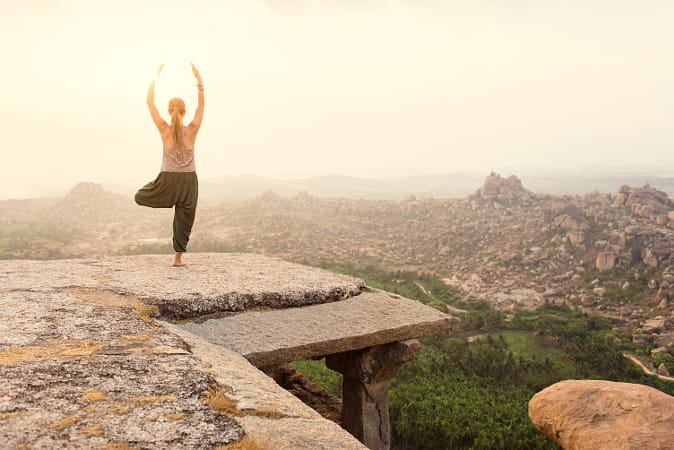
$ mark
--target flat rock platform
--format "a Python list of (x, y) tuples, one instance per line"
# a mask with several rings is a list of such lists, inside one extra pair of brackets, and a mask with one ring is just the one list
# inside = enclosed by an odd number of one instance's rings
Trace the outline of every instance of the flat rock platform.
[[(0, 443), (5, 447), (52, 448), (224, 448), (245, 439), (255, 440), (262, 448), (289, 449), (365, 449), (357, 439), (336, 424), (325, 419), (275, 383), (256, 367), (314, 357), (358, 352), (357, 361), (379, 356), (367, 349), (451, 330), (456, 319), (414, 301), (367, 288), (361, 280), (259, 254), (186, 254), (187, 268), (171, 268), (169, 255), (148, 255), (48, 261), (8, 260), (0, 262)], [(382, 358), (401, 353), (401, 363), (415, 356), (402, 347), (391, 347)], [(388, 426), (388, 414), (380, 422)]]
[[(169, 267), (167, 255), (151, 255), (72, 260), (46, 261), (3, 261), (0, 270), (0, 285), (7, 289), (23, 289), (31, 291), (41, 291), (72, 286), (98, 288), (141, 299), (146, 304), (156, 306), (160, 315), (170, 319), (191, 318), (207, 314), (242, 311), (253, 308), (282, 308), (320, 303), (337, 300), (357, 295), (364, 286), (362, 280), (313, 267), (287, 262), (277, 258), (253, 254), (234, 253), (230, 254), (196, 253), (184, 257), (189, 266), (180, 268)], [(50, 271), (47, 276), (35, 268), (35, 263)]]
[(357, 296), (340, 301), (304, 307), (258, 312), (249, 312), (199, 322), (183, 323), (180, 327), (211, 342), (239, 353), (257, 367), (269, 366), (361, 349), (369, 347), (451, 331), (455, 322), (454, 318), (415, 301), (382, 291), (371, 290)]

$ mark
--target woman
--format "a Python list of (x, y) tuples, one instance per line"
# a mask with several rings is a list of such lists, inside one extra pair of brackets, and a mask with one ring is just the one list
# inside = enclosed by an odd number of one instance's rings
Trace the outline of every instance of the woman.
[(154, 102), (155, 81), (162, 71), (164, 63), (157, 70), (157, 74), (150, 84), (147, 96), (147, 103), (152, 118), (159, 131), (163, 145), (163, 156), (160, 172), (156, 179), (143, 186), (135, 195), (136, 204), (156, 208), (168, 208), (175, 207), (173, 226), (173, 246), (175, 253), (173, 264), (176, 267), (185, 266), (182, 260), (182, 255), (185, 251), (194, 221), (198, 196), (198, 183), (194, 158), (195, 140), (203, 119), (204, 103), (204, 88), (200, 74), (196, 67), (192, 63), (192, 71), (197, 81), (198, 95), (198, 103), (193, 120), (188, 126), (183, 126), (183, 118), (186, 112), (184, 100), (175, 97), (169, 101), (168, 110), (171, 120), (170, 125), (162, 119)]

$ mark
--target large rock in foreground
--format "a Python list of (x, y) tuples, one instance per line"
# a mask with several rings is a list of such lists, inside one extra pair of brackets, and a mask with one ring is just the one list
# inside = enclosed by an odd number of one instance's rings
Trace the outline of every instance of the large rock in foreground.
[(589, 380), (567, 380), (552, 385), (535, 395), (529, 403), (529, 415), (538, 430), (567, 449), (674, 449), (674, 397), (650, 387), (636, 384)]
[(193, 254), (188, 268), (171, 268), (165, 256), (136, 256), (54, 261), (3, 261), (0, 265), (0, 448), (157, 449), (234, 448), (271, 448), (281, 450), (314, 449), (365, 449), (363, 445), (338, 425), (323, 418), (236, 353), (210, 343), (169, 323), (153, 319), (165, 311), (173, 315), (204, 311), (242, 310), (251, 305), (282, 308), (288, 305), (335, 301), (357, 288), (362, 281), (257, 255)]

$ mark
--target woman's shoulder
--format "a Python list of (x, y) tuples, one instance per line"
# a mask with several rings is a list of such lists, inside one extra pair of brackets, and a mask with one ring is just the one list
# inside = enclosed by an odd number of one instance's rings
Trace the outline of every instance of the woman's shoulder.
[(185, 127), (183, 137), (187, 148), (193, 148), (197, 136), (198, 130), (193, 127)]

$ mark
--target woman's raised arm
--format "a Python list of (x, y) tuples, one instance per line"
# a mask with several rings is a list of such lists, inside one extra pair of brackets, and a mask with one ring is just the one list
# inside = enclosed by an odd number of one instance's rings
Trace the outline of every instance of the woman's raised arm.
[(158, 67), (155, 78), (151, 82), (148, 89), (147, 98), (147, 104), (150, 111), (151, 116), (155, 124), (159, 131), (162, 135), (166, 133), (168, 129), (168, 123), (162, 119), (156, 106), (154, 100), (155, 82), (158, 77), (163, 69), (164, 64), (162, 64)]
[(198, 70), (195, 65), (191, 63), (193, 73), (197, 81), (198, 95), (198, 105), (195, 111), (194, 117), (192, 121), (189, 125), (189, 127), (195, 134), (199, 129), (203, 120), (204, 108), (204, 88), (201, 76)]

